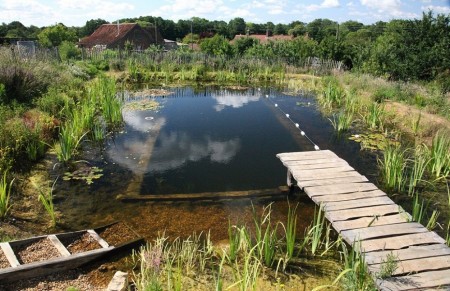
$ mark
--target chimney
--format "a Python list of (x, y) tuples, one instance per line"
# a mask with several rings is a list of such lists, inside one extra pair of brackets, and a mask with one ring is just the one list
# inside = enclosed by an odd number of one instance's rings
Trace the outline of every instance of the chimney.
[(116, 37), (118, 37), (120, 33), (120, 28), (119, 19), (117, 22), (117, 33)]
[(269, 30), (267, 27), (266, 32), (266, 38), (269, 38)]

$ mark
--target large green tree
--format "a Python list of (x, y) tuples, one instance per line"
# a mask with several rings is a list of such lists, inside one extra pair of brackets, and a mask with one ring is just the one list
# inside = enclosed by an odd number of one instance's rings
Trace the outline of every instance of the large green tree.
[(60, 23), (55, 25), (44, 28), (38, 35), (38, 39), (40, 44), (45, 47), (53, 47), (58, 46), (64, 41), (74, 42), (77, 41), (77, 35), (75, 29), (67, 27)]

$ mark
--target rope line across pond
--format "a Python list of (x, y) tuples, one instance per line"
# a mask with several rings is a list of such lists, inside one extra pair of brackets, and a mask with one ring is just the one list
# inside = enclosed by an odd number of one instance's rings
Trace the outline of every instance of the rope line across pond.
[(290, 115), (284, 111), (279, 107), (277, 103), (273, 102), (274, 101), (269, 98), (269, 95), (265, 95), (266, 99), (267, 99), (279, 110), (291, 121), (300, 132), (301, 135), (303, 136), (313, 145), (315, 150), (319, 151), (320, 149), (318, 145), (312, 141), (300, 127), (299, 123), (297, 123), (291, 119)]

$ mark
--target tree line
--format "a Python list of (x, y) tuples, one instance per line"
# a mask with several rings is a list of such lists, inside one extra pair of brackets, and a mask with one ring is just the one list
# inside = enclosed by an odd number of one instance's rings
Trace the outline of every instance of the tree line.
[[(340, 23), (327, 19), (316, 19), (309, 23), (294, 21), (289, 24), (257, 23), (245, 22), (244, 18), (235, 18), (227, 22), (194, 17), (188, 20), (180, 20), (176, 22), (159, 17), (145, 16), (117, 20), (121, 22), (135, 22), (145, 27), (156, 25), (165, 39), (194, 40), (199, 43), (202, 50), (211, 54), (231, 56), (248, 55), (266, 58), (282, 57), (291, 62), (307, 57), (317, 57), (342, 61), (346, 64), (347, 68), (382, 76), (396, 80), (441, 80), (444, 90), (449, 90), (450, 68), (450, 15), (440, 14), (435, 15), (431, 10), (422, 14), (422, 19), (406, 20), (397, 19), (386, 22), (381, 21), (368, 25), (352, 20)], [(64, 42), (76, 43), (79, 38), (89, 35), (100, 25), (108, 22), (102, 19), (91, 19), (83, 27), (67, 27), (62, 24), (39, 28), (35, 26), (26, 27), (17, 21), (7, 24), (3, 23), (0, 27), (0, 37), (35, 37), (43, 47), (59, 46)], [(294, 39), (290, 41), (269, 42), (263, 44), (252, 38), (241, 38), (233, 43), (228, 42), (238, 34), (267, 34), (265, 33), (291, 35)]]

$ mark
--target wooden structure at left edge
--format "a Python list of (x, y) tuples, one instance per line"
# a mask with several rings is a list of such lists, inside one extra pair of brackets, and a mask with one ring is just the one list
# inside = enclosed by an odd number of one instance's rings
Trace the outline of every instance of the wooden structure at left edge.
[(377, 287), (381, 290), (418, 290), (441, 289), (450, 290), (450, 248), (446, 245), (444, 240), (434, 232), (428, 230), (420, 224), (410, 221), (410, 215), (397, 205), (382, 191), (355, 170), (345, 161), (329, 150), (318, 151), (283, 153), (276, 155), (288, 169), (288, 185), (291, 185), (292, 177), (296, 180), (298, 187), (302, 190), (318, 205), (322, 204), (327, 218), (335, 229), (350, 246), (356, 241), (355, 246), (364, 254), (369, 270), (375, 278), (381, 267), (390, 253), (394, 256), (398, 266), (392, 277), (384, 279), (376, 279)]

